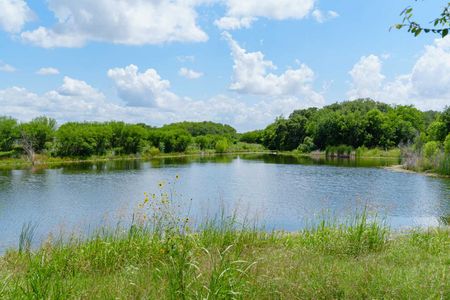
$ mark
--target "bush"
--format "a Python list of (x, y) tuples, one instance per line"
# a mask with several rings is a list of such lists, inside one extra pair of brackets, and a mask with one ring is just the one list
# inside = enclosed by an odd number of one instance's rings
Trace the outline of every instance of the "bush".
[(309, 153), (314, 150), (316, 149), (316, 147), (314, 143), (312, 138), (310, 137), (305, 137), (303, 143), (298, 146), (297, 150), (302, 153)]
[(445, 140), (444, 145), (444, 149), (446, 154), (450, 154), (450, 134), (448, 134)]
[(221, 139), (223, 140), (220, 140), (216, 143), (215, 150), (218, 153), (223, 153), (227, 152), (228, 148), (229, 148), (228, 141), (225, 139)]
[(426, 158), (431, 158), (437, 154), (439, 150), (439, 143), (435, 141), (431, 141), (431, 142), (426, 143), (423, 148), (423, 151)]
[(341, 145), (339, 146), (330, 146), (326, 148), (326, 156), (342, 156), (346, 155), (348, 156), (352, 154), (353, 148), (350, 146), (345, 145)]

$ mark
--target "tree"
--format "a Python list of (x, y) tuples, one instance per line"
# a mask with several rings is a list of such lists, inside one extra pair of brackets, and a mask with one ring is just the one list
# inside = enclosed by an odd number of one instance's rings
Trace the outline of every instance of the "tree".
[(51, 142), (53, 140), (56, 128), (56, 120), (43, 116), (34, 119), (27, 123), (20, 124), (21, 140), (22, 147), (32, 147), (34, 152), (42, 152), (45, 148), (47, 142)]
[(16, 120), (9, 117), (0, 117), (0, 152), (7, 152), (12, 150), (15, 142), (20, 136), (19, 131), (18, 124)]
[(431, 21), (431, 27), (424, 27), (416, 21), (413, 20), (414, 14), (413, 16), (414, 10), (411, 6), (404, 9), (401, 14), (403, 17), (402, 23), (392, 26), (398, 29), (407, 28), (408, 32), (412, 33), (416, 37), (422, 33), (422, 32), (429, 33), (431, 32), (439, 35), (443, 38), (448, 35), (450, 28), (450, 2), (448, 2), (438, 17)]
[(431, 141), (442, 141), (446, 138), (447, 134), (447, 128), (445, 123), (440, 121), (433, 121), (435, 122), (431, 123), (427, 130), (428, 135)]

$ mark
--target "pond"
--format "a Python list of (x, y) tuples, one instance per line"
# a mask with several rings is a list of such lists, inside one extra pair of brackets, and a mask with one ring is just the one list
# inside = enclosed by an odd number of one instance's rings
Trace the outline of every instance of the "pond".
[(158, 182), (171, 183), (170, 189), (176, 191), (176, 197), (185, 212), (194, 218), (213, 215), (224, 207), (229, 211), (235, 211), (239, 218), (247, 218), (266, 228), (293, 231), (304, 228), (325, 214), (338, 218), (349, 215), (357, 208), (367, 207), (371, 212), (377, 212), (392, 228), (399, 229), (403, 228), (436, 226), (449, 220), (450, 210), (450, 180), (410, 173), (394, 172), (381, 167), (399, 163), (395, 160), (325, 160), (263, 154), (265, 155), (238, 155), (207, 157), (164, 158), (150, 161), (116, 161), (74, 164), (39, 170), (0, 170), (0, 252), (10, 247), (17, 247), (18, 239), (23, 225), (29, 222), (36, 227), (36, 239), (42, 242), (50, 233), (67, 232), (86, 232), (105, 222), (128, 218), (144, 198), (144, 192), (152, 193), (158, 191)]

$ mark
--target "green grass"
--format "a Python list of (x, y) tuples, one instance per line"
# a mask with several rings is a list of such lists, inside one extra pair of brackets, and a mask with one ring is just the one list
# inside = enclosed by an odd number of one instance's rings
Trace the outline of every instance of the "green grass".
[(388, 149), (388, 150), (377, 148), (373, 148), (369, 149), (365, 147), (360, 147), (356, 149), (356, 155), (359, 157), (372, 157), (393, 158), (400, 158), (401, 156), (401, 150), (398, 148)]
[[(48, 241), (34, 251), (25, 246), (21, 251), (10, 251), (0, 258), (0, 299), (385, 299), (450, 299), (450, 235), (447, 229), (431, 229), (427, 231), (413, 231), (407, 234), (394, 236), (385, 226), (367, 220), (367, 214), (363, 213), (346, 225), (323, 222), (313, 228), (296, 233), (266, 232), (251, 227), (239, 225), (234, 218), (218, 217), (193, 230), (188, 227), (189, 221), (172, 218), (166, 215), (145, 223), (136, 222), (128, 228), (101, 229), (88, 238), (72, 238), (68, 241)], [(28, 241), (32, 236), (32, 228), (26, 225), (23, 240)]]

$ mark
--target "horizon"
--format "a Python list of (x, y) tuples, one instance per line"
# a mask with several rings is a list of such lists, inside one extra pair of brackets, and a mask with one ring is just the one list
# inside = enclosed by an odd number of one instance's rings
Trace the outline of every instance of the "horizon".
[[(355, 0), (340, 4), (329, 0), (267, 1), (247, 1), (245, 6), (234, 0), (161, 1), (158, 5), (150, 1), (123, 1), (116, 5), (110, 1), (82, 1), (52, 0), (48, 1), (0, 0), (0, 114), (24, 121), (43, 115), (56, 119), (59, 124), (74, 121), (119, 121), (159, 126), (184, 121), (195, 122), (209, 121), (229, 125), (241, 132), (264, 128), (282, 114), (286, 117), (294, 110), (328, 105), (363, 98), (370, 98), (393, 105), (411, 105), (423, 111), (442, 111), (450, 102), (450, 37), (442, 39), (435, 35), (426, 35), (415, 38), (405, 31), (389, 31), (389, 27), (401, 20), (400, 13), (410, 3), (401, 0), (362, 4)], [(419, 20), (430, 20), (442, 8), (439, 4), (413, 3), (420, 11)]]

